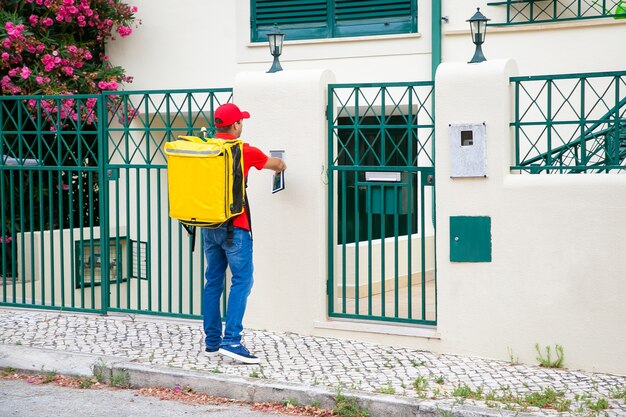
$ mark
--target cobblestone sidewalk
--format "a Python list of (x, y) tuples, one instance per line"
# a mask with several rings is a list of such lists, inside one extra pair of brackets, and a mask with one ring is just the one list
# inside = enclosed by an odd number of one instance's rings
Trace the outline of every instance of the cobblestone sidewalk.
[[(209, 357), (205, 354), (200, 321), (162, 320), (146, 317), (81, 315), (66, 313), (6, 310), (0, 309), (0, 344), (29, 346), (69, 352), (79, 352), (125, 358), (141, 363), (207, 373), (215, 373), (326, 387), (336, 390), (352, 390), (442, 401), (449, 405), (468, 404), (498, 410), (509, 410), (532, 413), (537, 416), (626, 416), (626, 376), (621, 376), (512, 364), (508, 362), (434, 353), (323, 337), (314, 337), (288, 333), (246, 330), (243, 343), (262, 359), (259, 366), (243, 366), (222, 357)], [(549, 408), (537, 408), (545, 402)]]

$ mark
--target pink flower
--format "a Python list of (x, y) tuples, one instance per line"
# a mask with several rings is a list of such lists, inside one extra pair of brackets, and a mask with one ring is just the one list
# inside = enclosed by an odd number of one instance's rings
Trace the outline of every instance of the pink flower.
[(30, 22), (32, 26), (36, 26), (38, 22), (38, 17), (36, 15), (32, 14), (31, 14), (29, 18), (29, 22)]
[(22, 79), (26, 79), (31, 75), (31, 71), (28, 67), (24, 66), (21, 71), (21, 77)]
[(68, 66), (64, 66), (61, 70), (68, 76), (72, 76), (74, 72), (74, 70), (73, 68)]
[(12, 237), (10, 236), (3, 236), (5, 237), (0, 236), (0, 243), (11, 243), (12, 241)]
[(117, 28), (117, 32), (123, 37), (124, 37), (128, 36), (132, 34), (132, 29), (129, 27), (123, 26), (121, 26)]
[(68, 51), (72, 53), (76, 53), (77, 51), (77, 47), (75, 45), (71, 45), (67, 47)]
[(52, 26), (54, 22), (50, 17), (47, 17), (42, 20), (41, 24), (46, 27)]
[(43, 84), (43, 77), (41, 76), (37, 76), (36, 79), (37, 84), (39, 85)]
[(108, 82), (104, 81), (100, 81), (98, 84), (98, 86), (101, 90), (105, 90), (108, 89)]
[(6, 61), (9, 60), (10, 56), (7, 52), (3, 52), (1, 56), (2, 60)]
[(137, 6), (133, 6), (131, 9), (132, 14), (133, 13), (136, 13), (138, 10)]
[(84, 59), (87, 60), (91, 60), (93, 57), (90, 51), (86, 51), (84, 55)]

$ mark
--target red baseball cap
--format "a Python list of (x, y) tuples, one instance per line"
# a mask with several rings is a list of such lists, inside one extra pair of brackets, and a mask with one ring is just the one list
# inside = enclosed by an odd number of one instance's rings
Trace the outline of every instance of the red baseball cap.
[(229, 126), (243, 119), (250, 118), (250, 114), (246, 111), (241, 111), (235, 104), (231, 103), (227, 103), (220, 106), (215, 110), (214, 115), (215, 127), (224, 127)]

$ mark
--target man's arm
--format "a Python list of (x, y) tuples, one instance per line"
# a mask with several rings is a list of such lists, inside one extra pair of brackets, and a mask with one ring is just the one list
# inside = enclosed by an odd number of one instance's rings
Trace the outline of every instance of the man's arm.
[(286, 165), (284, 161), (280, 158), (273, 157), (269, 157), (266, 163), (263, 168), (265, 169), (269, 169), (273, 170), (278, 173), (283, 171), (286, 169)]

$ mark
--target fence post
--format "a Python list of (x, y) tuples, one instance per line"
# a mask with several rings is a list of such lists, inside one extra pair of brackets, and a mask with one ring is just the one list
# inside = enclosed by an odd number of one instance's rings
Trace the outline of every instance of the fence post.
[(101, 314), (106, 315), (109, 307), (110, 297), (109, 291), (110, 277), (110, 269), (108, 266), (110, 263), (109, 254), (109, 213), (108, 182), (107, 170), (108, 160), (108, 142), (106, 102), (106, 97), (102, 92), (98, 97), (98, 102), (97, 106), (98, 112), (97, 116), (98, 130), (98, 178), (99, 190), (100, 196), (99, 200), (100, 224), (100, 243), (102, 259), (101, 276)]

